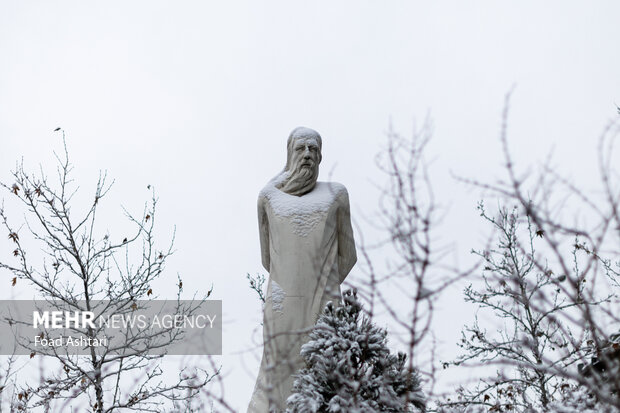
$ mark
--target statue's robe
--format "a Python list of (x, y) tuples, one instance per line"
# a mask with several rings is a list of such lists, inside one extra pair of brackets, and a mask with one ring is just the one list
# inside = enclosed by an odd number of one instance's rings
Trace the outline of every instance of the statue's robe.
[(264, 351), (257, 380), (248, 413), (280, 412), (286, 408), (286, 399), (290, 396), (294, 380), (293, 376), (304, 364), (300, 354), (301, 346), (328, 301), (340, 302), (340, 286), (357, 260), (350, 216), (348, 194), (344, 186), (337, 183), (318, 182), (312, 191), (301, 196), (289, 195), (277, 189), (273, 181), (260, 192), (258, 202), (258, 213), (261, 249), (263, 265), (270, 273), (266, 296), (263, 325)]

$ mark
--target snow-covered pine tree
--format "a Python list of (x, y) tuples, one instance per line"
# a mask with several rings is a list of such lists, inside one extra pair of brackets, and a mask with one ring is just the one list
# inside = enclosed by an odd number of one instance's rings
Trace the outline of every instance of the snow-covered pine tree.
[(410, 371), (405, 364), (406, 358), (405, 353), (391, 354), (387, 346), (387, 330), (376, 327), (370, 319), (362, 314), (362, 308), (354, 291), (348, 290), (343, 295), (343, 305), (338, 307), (329, 302), (309, 335), (309, 342), (302, 346), (301, 354), (307, 365), (299, 372), (295, 381), (292, 395), (288, 399), (288, 413), (338, 412), (343, 413), (402, 412), (424, 411), (425, 403), (417, 371)]

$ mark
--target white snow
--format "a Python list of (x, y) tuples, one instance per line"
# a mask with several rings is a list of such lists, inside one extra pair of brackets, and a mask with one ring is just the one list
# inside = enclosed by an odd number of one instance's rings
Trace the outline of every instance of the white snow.
[(285, 292), (279, 285), (275, 280), (271, 280), (271, 294), (272, 308), (274, 312), (283, 313), (283, 302), (286, 296)]
[(271, 207), (276, 216), (289, 219), (293, 226), (295, 234), (306, 237), (321, 220), (333, 204), (335, 199), (342, 194), (346, 194), (346, 189), (343, 185), (333, 182), (318, 182), (312, 191), (300, 197), (288, 194), (276, 188), (275, 185), (284, 178), (285, 171), (273, 180), (261, 191), (260, 195), (268, 199)]

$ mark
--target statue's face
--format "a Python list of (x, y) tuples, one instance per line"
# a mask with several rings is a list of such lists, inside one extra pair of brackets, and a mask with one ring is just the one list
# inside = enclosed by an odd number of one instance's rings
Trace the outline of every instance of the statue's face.
[(312, 170), (319, 167), (317, 166), (320, 162), (320, 156), (319, 147), (316, 140), (311, 137), (296, 138), (293, 145), (292, 158), (292, 164), (295, 169), (308, 169)]
[(275, 187), (290, 195), (301, 196), (313, 190), (316, 184), (319, 172), (319, 165), (321, 161), (320, 138), (316, 132), (310, 130), (310, 133), (299, 136), (288, 137), (287, 146), (287, 162), (282, 179)]

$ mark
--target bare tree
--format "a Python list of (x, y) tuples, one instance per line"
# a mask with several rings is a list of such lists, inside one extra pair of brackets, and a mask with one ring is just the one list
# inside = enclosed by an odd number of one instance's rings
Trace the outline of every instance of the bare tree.
[(256, 276), (253, 276), (248, 273), (246, 277), (249, 283), (250, 289), (256, 292), (261, 303), (265, 304), (265, 300), (264, 286), (266, 279), (265, 275), (257, 273)]
[[(599, 412), (620, 408), (620, 361), (617, 353), (618, 311), (618, 284), (620, 264), (620, 233), (618, 172), (613, 161), (613, 143), (620, 132), (620, 123), (614, 120), (606, 127), (599, 141), (599, 184), (596, 190), (585, 191), (552, 167), (550, 157), (536, 174), (518, 172), (508, 145), (507, 127), (510, 94), (507, 94), (500, 138), (502, 145), (507, 179), (494, 183), (471, 180), (464, 180), (500, 199), (500, 205), (515, 205), (509, 212), (503, 206), (496, 217), (490, 216), (481, 205), (481, 215), (500, 233), (494, 247), (475, 252), (484, 262), (482, 285), (466, 288), (465, 298), (479, 307), (492, 310), (504, 324), (497, 332), (490, 332), (477, 321), (465, 329), (461, 345), (466, 353), (454, 363), (461, 366), (473, 361), (495, 366), (498, 371), (497, 377), (484, 379), (461, 391), (458, 400), (447, 404), (484, 405), (490, 411), (550, 411), (559, 407), (559, 411), (569, 411), (561, 403), (572, 403), (570, 395), (578, 390), (587, 395), (577, 404), (586, 410), (585, 400), (590, 400)], [(525, 227), (524, 232), (517, 229), (522, 223)]]
[[(366, 273), (366, 281), (355, 286), (370, 304), (368, 313), (371, 318), (378, 314), (388, 314), (388, 330), (394, 340), (406, 349), (408, 369), (412, 376), (418, 371), (424, 379), (423, 389), (428, 396), (431, 409), (437, 382), (436, 344), (433, 331), (436, 326), (433, 322), (436, 302), (447, 287), (470, 273), (472, 268), (460, 268), (450, 265), (445, 258), (451, 250), (436, 237), (442, 212), (436, 201), (427, 161), (427, 147), (432, 138), (433, 126), (428, 118), (419, 128), (415, 127), (411, 137), (405, 138), (390, 128), (387, 133), (387, 147), (377, 155), (376, 163), (387, 179), (387, 184), (379, 185), (381, 193), (378, 216), (372, 217), (367, 221), (387, 235), (384, 239), (367, 244), (362, 236), (359, 248), (364, 261), (360, 268)], [(382, 257), (388, 262), (383, 266), (378, 265)]]
[[(586, 343), (586, 338), (582, 335), (575, 337), (565, 320), (567, 314), (580, 305), (585, 305), (584, 293), (585, 283), (576, 283), (576, 296), (567, 296), (561, 287), (568, 278), (566, 274), (556, 275), (546, 262), (537, 262), (535, 245), (543, 240), (544, 231), (535, 229), (527, 218), (520, 220), (517, 209), (500, 208), (496, 216), (491, 216), (480, 202), (478, 208), (483, 219), (491, 225), (498, 235), (493, 247), (472, 251), (482, 259), (483, 267), (482, 283), (478, 286), (470, 284), (465, 290), (465, 300), (477, 306), (482, 317), (477, 316), (473, 324), (464, 328), (459, 346), (465, 351), (452, 365), (457, 366), (476, 365), (495, 366), (497, 370), (495, 376), (483, 377), (471, 388), (465, 387), (459, 390), (458, 401), (445, 404), (467, 406), (478, 404), (497, 411), (509, 411), (548, 410), (551, 403), (561, 395), (561, 389), (569, 384), (554, 372), (574, 366), (581, 357), (580, 351)], [(589, 302), (588, 305), (597, 305), (601, 302)], [(572, 273), (572, 277), (580, 277), (579, 273)], [(573, 249), (574, 256), (578, 250)]]
[[(549, 160), (535, 176), (517, 173), (509, 150), (507, 136), (508, 94), (500, 137), (508, 179), (494, 184), (473, 180), (463, 180), (498, 198), (501, 205), (515, 205), (514, 210), (501, 207), (498, 216), (490, 216), (481, 205), (480, 214), (500, 235), (494, 246), (475, 251), (484, 278), (466, 291), (466, 300), (497, 313), (501, 323), (496, 334), (483, 328), (478, 321), (465, 329), (462, 344), (466, 352), (455, 364), (461, 368), (468, 363), (498, 370), (495, 378), (486, 376), (462, 389), (456, 398), (461, 406), (472, 408), (477, 404), (489, 411), (545, 411), (570, 406), (584, 406), (585, 400), (602, 411), (619, 407), (620, 356), (618, 335), (618, 298), (617, 291), (620, 269), (620, 193), (613, 155), (613, 141), (620, 131), (619, 121), (612, 121), (601, 136), (599, 148), (599, 190), (593, 193), (580, 190), (573, 182), (552, 168)], [(375, 311), (374, 302), (390, 314), (394, 326), (408, 332), (409, 361), (421, 351), (432, 336), (432, 319), (435, 300), (447, 285), (473, 272), (467, 268), (450, 268), (441, 264), (441, 251), (432, 235), (437, 224), (437, 207), (433, 200), (433, 189), (425, 167), (424, 151), (430, 135), (428, 123), (409, 141), (390, 131), (390, 143), (378, 163), (390, 178), (390, 185), (384, 187), (381, 220), (391, 238), (385, 243), (396, 251), (396, 258), (389, 261), (389, 272), (376, 271), (367, 249), (362, 246), (370, 280), (367, 286), (358, 286), (371, 303), (370, 312)], [(433, 361), (426, 373), (429, 394), (433, 397), (433, 386), (437, 371)], [(401, 304), (403, 296), (413, 309), (404, 317)], [(581, 399), (572, 397), (580, 391), (585, 395)], [(398, 286), (397, 291), (385, 287), (390, 284)]]
[[(38, 297), (59, 310), (106, 312), (124, 314), (138, 309), (139, 301), (154, 298), (152, 282), (164, 274), (166, 262), (173, 252), (173, 238), (169, 245), (163, 248), (157, 246), (154, 233), (157, 199), (154, 194), (139, 218), (124, 211), (133, 229), (132, 235), (115, 235), (99, 230), (97, 213), (112, 184), (107, 182), (106, 175), (101, 173), (89, 206), (82, 213), (75, 199), (78, 190), (72, 178), (72, 171), (63, 131), (64, 152), (57, 159), (58, 181), (54, 184), (43, 170), (38, 174), (31, 174), (24, 169), (23, 162), (12, 172), (13, 182), (1, 184), (25, 211), (25, 225), (14, 227), (3, 207), (0, 211), (2, 223), (14, 248), (11, 254), (12, 261), (0, 260), (0, 268), (12, 272), (12, 286), (22, 285), (24, 281), (33, 287)], [(91, 346), (89, 356), (67, 354), (55, 349), (45, 361), (46, 366), (38, 384), (23, 383), (18, 395), (17, 411), (27, 411), (36, 408), (50, 409), (77, 405), (86, 402), (94, 412), (101, 413), (123, 409), (141, 411), (161, 412), (168, 403), (177, 403), (194, 398), (214, 376), (203, 370), (181, 368), (174, 379), (163, 372), (161, 352), (153, 355), (153, 351), (182, 339), (180, 335), (171, 330), (154, 333), (145, 329), (125, 336), (120, 344), (107, 346), (100, 353)], [(178, 314), (191, 314), (192, 308), (181, 305), (179, 299), (183, 284), (179, 277), (177, 287)], [(96, 338), (99, 330), (89, 327), (79, 331), (89, 338)], [(41, 353), (31, 347), (31, 359)], [(37, 254), (39, 249), (44, 253), (42, 260)]]

